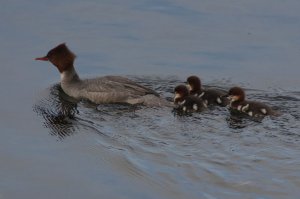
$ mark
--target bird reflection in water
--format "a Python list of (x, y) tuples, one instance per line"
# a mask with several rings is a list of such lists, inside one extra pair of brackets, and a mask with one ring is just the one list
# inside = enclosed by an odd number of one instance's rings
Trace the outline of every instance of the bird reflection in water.
[(34, 105), (33, 110), (40, 116), (44, 119), (43, 123), (45, 127), (50, 129), (50, 135), (56, 136), (60, 139), (62, 139), (73, 134), (74, 134), (75, 130), (74, 126), (74, 122), (76, 119), (76, 114), (78, 113), (77, 106), (78, 101), (70, 97), (66, 94), (64, 92), (58, 83), (50, 88), (48, 93), (46, 97), (40, 100)]
[[(135, 111), (141, 108), (141, 105), (116, 104), (107, 104), (97, 105), (92, 103), (88, 101), (82, 101), (81, 108), (86, 107), (90, 109), (91, 107), (94, 111), (85, 113), (84, 109), (79, 117), (78, 105), (79, 101), (69, 96), (64, 92), (59, 84), (57, 84), (47, 90), (46, 96), (41, 99), (34, 105), (33, 109), (37, 114), (43, 118), (43, 123), (45, 127), (50, 129), (50, 134), (54, 136), (58, 137), (59, 140), (63, 139), (68, 136), (70, 136), (79, 131), (83, 128), (101, 135), (107, 135), (99, 129), (102, 125), (94, 122), (97, 121), (101, 121), (103, 122), (112, 120), (116, 120), (121, 117), (125, 115), (125, 118), (136, 118)], [(98, 113), (94, 115), (95, 111)]]
[(245, 115), (245, 114), (230, 110), (229, 112), (230, 112), (229, 116), (226, 119), (227, 123), (229, 127), (229, 128), (234, 129), (241, 129), (246, 127), (250, 125), (251, 126), (261, 123), (263, 119), (263, 117), (256, 117), (256, 118)]

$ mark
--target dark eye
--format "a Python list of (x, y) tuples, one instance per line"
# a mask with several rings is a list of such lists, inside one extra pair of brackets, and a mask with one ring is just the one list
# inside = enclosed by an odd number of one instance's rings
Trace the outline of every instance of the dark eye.
[(53, 53), (52, 51), (51, 51), (47, 53), (47, 57), (49, 58), (52, 57)]

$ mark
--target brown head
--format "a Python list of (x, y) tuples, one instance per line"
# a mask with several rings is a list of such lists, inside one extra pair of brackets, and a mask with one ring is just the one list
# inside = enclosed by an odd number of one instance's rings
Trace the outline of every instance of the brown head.
[(175, 87), (174, 92), (174, 102), (175, 104), (179, 102), (184, 100), (184, 97), (187, 97), (189, 94), (188, 88), (184, 85), (179, 85)]
[(76, 56), (74, 53), (69, 50), (65, 43), (62, 43), (49, 51), (46, 56), (37, 58), (34, 60), (49, 61), (58, 68), (59, 72), (61, 73), (73, 67), (74, 59), (75, 61)]
[(196, 76), (191, 76), (187, 78), (187, 80), (188, 88), (192, 95), (193, 94), (194, 94), (200, 91), (201, 91), (201, 80)]
[(229, 91), (227, 95), (229, 99), (231, 102), (244, 101), (245, 99), (245, 93), (243, 89), (239, 87), (232, 87)]

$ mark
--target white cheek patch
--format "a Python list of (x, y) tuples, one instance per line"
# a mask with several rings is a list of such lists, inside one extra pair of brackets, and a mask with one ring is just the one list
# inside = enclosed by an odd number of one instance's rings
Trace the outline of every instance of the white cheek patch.
[(176, 99), (181, 98), (181, 95), (179, 93), (175, 93), (174, 100), (175, 103)]
[(193, 110), (197, 111), (198, 109), (198, 105), (197, 104), (193, 104)]
[(238, 100), (240, 98), (237, 96), (232, 95), (227, 98), (232, 102), (234, 102)]
[(267, 110), (264, 108), (260, 109), (260, 110), (263, 114), (267, 114)]
[(182, 110), (183, 110), (185, 113), (187, 109), (186, 106), (183, 106)]
[(245, 105), (243, 108), (242, 106), (242, 111), (245, 112), (248, 110), (249, 106), (249, 104)]
[(217, 100), (216, 100), (218, 104), (221, 104), (222, 103), (222, 99), (221, 101), (220, 97), (217, 97)]
[(192, 88), (190, 84), (186, 84), (186, 86), (190, 92), (192, 89)]
[(253, 112), (251, 110), (249, 113), (248, 111), (248, 115), (252, 117), (253, 116)]
[(239, 97), (237, 96), (233, 96), (233, 100), (235, 101), (239, 100)]

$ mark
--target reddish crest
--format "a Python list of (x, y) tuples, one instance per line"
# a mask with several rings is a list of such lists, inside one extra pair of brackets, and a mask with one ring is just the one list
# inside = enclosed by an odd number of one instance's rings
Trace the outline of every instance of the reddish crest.
[(65, 43), (62, 43), (49, 51), (46, 56), (34, 59), (36, 60), (49, 61), (58, 68), (58, 69), (61, 73), (73, 67), (74, 59), (75, 61), (76, 56), (74, 53), (69, 50)]

